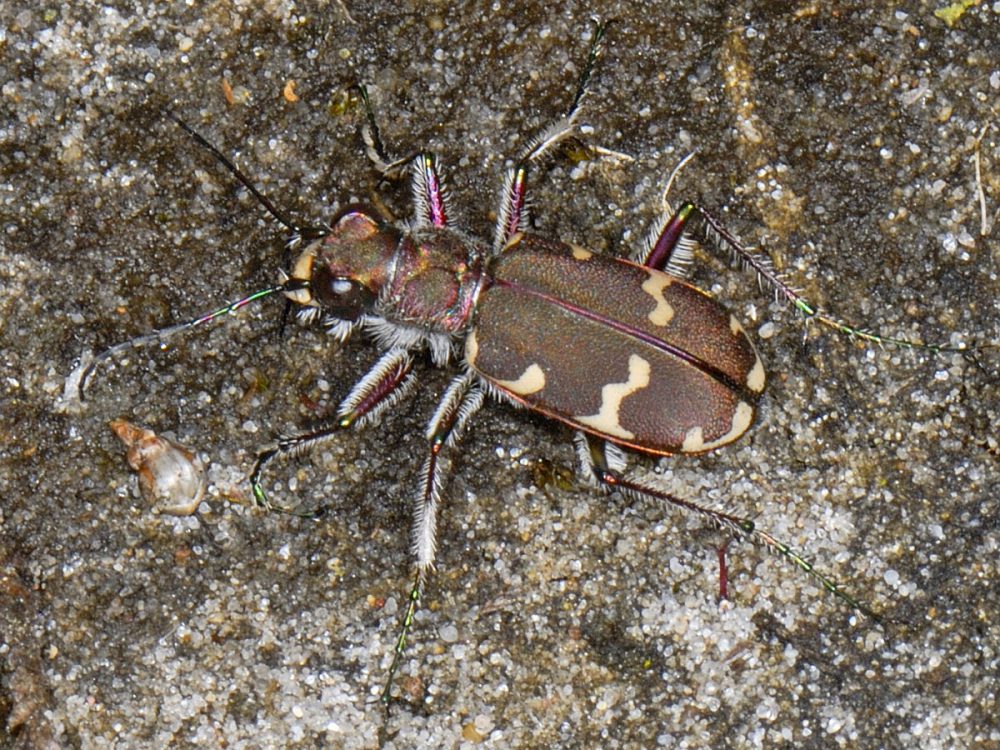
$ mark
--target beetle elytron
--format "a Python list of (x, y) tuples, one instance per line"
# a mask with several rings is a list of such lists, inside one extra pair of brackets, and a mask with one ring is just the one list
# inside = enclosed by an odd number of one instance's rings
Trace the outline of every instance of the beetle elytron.
[(318, 322), (341, 341), (360, 328), (374, 339), (382, 355), (341, 401), (334, 423), (304, 434), (283, 438), (259, 455), (250, 477), (255, 503), (270, 509), (261, 472), (275, 456), (298, 454), (349, 428), (374, 422), (415, 386), (414, 356), (425, 349), (436, 366), (457, 360), (460, 372), (447, 387), (426, 427), (428, 446), (416, 493), (412, 545), (415, 558), (415, 576), (382, 698), (386, 703), (424, 585), (436, 556), (438, 512), (445, 464), (442, 453), (454, 445), (487, 396), (540, 412), (573, 428), (582, 478), (601, 489), (659, 500), (697, 512), (739, 536), (779, 552), (852, 607), (876, 617), (787, 546), (746, 519), (707, 508), (626, 476), (623, 448), (657, 456), (708, 452), (734, 441), (750, 429), (766, 378), (763, 364), (742, 326), (723, 306), (684, 279), (691, 248), (683, 233), (692, 219), (700, 218), (727, 249), (775, 292), (806, 314), (844, 333), (878, 343), (945, 349), (871, 334), (832, 319), (806, 303), (762, 257), (746, 249), (705, 210), (688, 202), (662, 224), (645, 250), (632, 260), (603, 256), (578, 247), (531, 234), (527, 229), (526, 188), (529, 169), (567, 139), (577, 137), (577, 118), (607, 28), (599, 24), (569, 112), (533, 141), (506, 176), (492, 247), (454, 228), (433, 154), (421, 151), (396, 161), (387, 156), (365, 89), (359, 87), (367, 115), (362, 131), (368, 155), (384, 177), (397, 177), (412, 169), (416, 213), (408, 224), (398, 227), (372, 208), (354, 204), (339, 211), (327, 227), (301, 227), (264, 197), (228, 158), (184, 122), (169, 115), (228, 169), (291, 234), (288, 246), (298, 253), (279, 283), (199, 318), (142, 336), (106, 350), (83, 369), (80, 394), (97, 364), (125, 348), (153, 342), (234, 311), (256, 299), (279, 293), (298, 306), (301, 319)]

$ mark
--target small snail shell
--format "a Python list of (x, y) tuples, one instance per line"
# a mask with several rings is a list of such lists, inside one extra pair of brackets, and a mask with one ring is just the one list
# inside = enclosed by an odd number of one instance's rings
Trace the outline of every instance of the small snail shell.
[(108, 424), (127, 448), (127, 462), (138, 474), (140, 490), (144, 499), (151, 504), (156, 512), (178, 515), (189, 515), (194, 513), (205, 495), (207, 485), (203, 464), (191, 450), (171, 440), (158, 436), (153, 431), (137, 426), (123, 419), (115, 419)]

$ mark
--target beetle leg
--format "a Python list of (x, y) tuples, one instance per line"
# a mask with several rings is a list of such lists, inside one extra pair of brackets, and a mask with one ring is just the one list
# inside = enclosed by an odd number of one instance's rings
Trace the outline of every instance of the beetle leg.
[(426, 151), (417, 151), (399, 159), (392, 159), (386, 151), (377, 122), (366, 88), (359, 84), (355, 87), (360, 92), (365, 110), (366, 120), (361, 129), (366, 154), (384, 180), (400, 179), (411, 164), (413, 169), (413, 193), (416, 210), (415, 227), (427, 226), (445, 227), (450, 225), (447, 203), (447, 191), (443, 186), (439, 176), (434, 155)]
[(485, 394), (472, 372), (466, 372), (453, 379), (446, 390), (428, 424), (426, 435), (429, 450), (421, 474), (421, 482), (416, 499), (412, 537), (412, 554), (416, 559), (414, 580), (409, 595), (385, 685), (381, 698), (387, 709), (391, 698), (392, 681), (403, 656), (406, 642), (428, 574), (433, 570), (437, 546), (437, 527), (441, 490), (446, 467), (441, 464), (440, 457), (443, 449), (455, 446), (470, 418), (481, 408)]
[(531, 141), (523, 154), (512, 168), (506, 172), (493, 246), (494, 254), (501, 252), (511, 238), (519, 231), (523, 231), (527, 222), (528, 211), (526, 189), (526, 180), (529, 166), (540, 159), (557, 145), (573, 135), (576, 130), (580, 105), (588, 91), (591, 77), (597, 61), (603, 49), (603, 42), (608, 26), (607, 22), (595, 21), (595, 29), (589, 52), (581, 74), (573, 101), (566, 115), (550, 125)]
[(412, 161), (414, 173), (412, 189), (415, 207), (415, 226), (419, 228), (423, 226), (444, 227), (451, 225), (447, 208), (447, 190), (443, 185), (438, 173), (435, 157), (430, 152), (421, 152)]
[(602, 446), (590, 437), (579, 432), (576, 438), (577, 455), (580, 462), (580, 471), (585, 480), (594, 481), (607, 492), (618, 491), (634, 500), (652, 498), (703, 516), (719, 527), (728, 529), (739, 539), (744, 539), (773, 551), (786, 558), (815, 580), (825, 590), (844, 601), (847, 605), (877, 622), (881, 621), (878, 615), (823, 574), (816, 570), (812, 564), (787, 545), (765, 531), (757, 528), (752, 520), (722, 512), (676, 496), (658, 489), (646, 483), (627, 479), (623, 475), (623, 466), (616, 466), (615, 452), (620, 453), (617, 447), (606, 443)]
[(732, 539), (730, 538), (716, 548), (719, 565), (719, 601), (728, 600), (728, 583), (729, 579), (728, 570), (728, 565), (726, 555)]
[(729, 250), (731, 257), (743, 267), (754, 272), (761, 287), (771, 290), (776, 300), (783, 300), (806, 316), (807, 320), (814, 320), (844, 335), (877, 345), (890, 345), (910, 349), (921, 349), (936, 353), (947, 352), (960, 352), (978, 367), (983, 368), (974, 354), (978, 349), (993, 347), (970, 347), (963, 344), (953, 345), (927, 343), (922, 341), (888, 336), (858, 327), (836, 317), (807, 301), (774, 267), (770, 258), (762, 252), (748, 248), (716, 218), (702, 207), (691, 203), (685, 203), (677, 213), (686, 217), (695, 214), (701, 217), (708, 229), (708, 233), (712, 235)]
[(665, 272), (679, 278), (687, 278), (690, 274), (690, 268), (696, 242), (685, 234), (689, 219), (697, 213), (693, 204), (685, 203), (680, 210), (667, 219), (646, 244), (646, 248), (638, 260), (642, 265)]
[(392, 159), (387, 152), (381, 138), (381, 133), (365, 86), (357, 83), (354, 87), (360, 93), (365, 110), (366, 120), (361, 129), (361, 133), (365, 146), (365, 152), (371, 162), (382, 177), (387, 180), (399, 179), (404, 173), (407, 167), (418, 154), (412, 153), (402, 159)]
[[(416, 380), (411, 371), (412, 358), (408, 351), (402, 348), (394, 348), (387, 351), (363, 377), (353, 387), (338, 408), (336, 420), (332, 423), (298, 435), (281, 437), (274, 446), (258, 454), (250, 479), (254, 504), (265, 509), (302, 515), (288, 508), (271, 504), (262, 486), (261, 477), (264, 469), (275, 457), (300, 455), (331, 439), (343, 430), (377, 421), (387, 409), (404, 397), (412, 388)], [(303, 515), (312, 516), (317, 515), (322, 511), (314, 511)]]
[(668, 196), (678, 175), (695, 156), (693, 151), (682, 158), (672, 171), (666, 183), (661, 198), (661, 214), (656, 223), (637, 252), (630, 253), (628, 259), (633, 262), (663, 271), (671, 275), (684, 279), (689, 277), (696, 241), (685, 234), (686, 224), (686, 217), (681, 219), (680, 226), (675, 226), (678, 216), (669, 205)]

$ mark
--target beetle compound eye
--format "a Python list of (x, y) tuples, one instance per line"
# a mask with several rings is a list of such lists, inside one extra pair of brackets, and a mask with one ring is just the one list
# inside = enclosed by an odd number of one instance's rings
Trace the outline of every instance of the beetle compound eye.
[(357, 320), (375, 302), (375, 296), (366, 286), (352, 279), (334, 275), (325, 268), (320, 268), (314, 275), (311, 284), (313, 294), (324, 310), (335, 317), (349, 321)]

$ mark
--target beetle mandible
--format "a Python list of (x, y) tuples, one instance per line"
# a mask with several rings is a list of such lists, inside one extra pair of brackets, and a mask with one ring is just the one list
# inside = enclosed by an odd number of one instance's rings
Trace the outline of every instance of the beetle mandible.
[[(258, 455), (250, 477), (254, 503), (266, 509), (291, 510), (270, 503), (262, 482), (262, 471), (275, 457), (297, 455), (348, 429), (375, 422), (416, 385), (415, 356), (425, 350), (439, 367), (457, 360), (460, 372), (447, 386), (426, 426), (427, 450), (416, 491), (412, 538), (415, 572), (382, 698), (386, 704), (427, 578), (434, 567), (445, 452), (455, 447), (465, 427), (489, 397), (540, 413), (573, 428), (580, 475), (588, 484), (635, 498), (650, 498), (693, 511), (740, 537), (780, 553), (857, 611), (877, 619), (874, 612), (812, 567), (803, 557), (746, 518), (715, 510), (626, 476), (623, 448), (654, 456), (704, 453), (734, 442), (751, 427), (766, 380), (764, 365), (742, 326), (724, 306), (686, 280), (692, 247), (684, 231), (699, 218), (712, 236), (767, 287), (807, 316), (848, 335), (876, 343), (943, 351), (957, 350), (873, 334), (835, 319), (806, 302), (773, 268), (767, 258), (746, 248), (705, 209), (690, 202), (661, 221), (646, 248), (632, 259), (611, 257), (530, 233), (527, 218), (527, 180), (531, 167), (579, 133), (578, 118), (608, 26), (598, 22), (570, 109), (528, 145), (505, 178), (493, 244), (470, 237), (454, 226), (434, 155), (424, 150), (394, 160), (387, 155), (365, 88), (358, 86), (367, 118), (361, 130), (367, 154), (382, 177), (395, 178), (412, 171), (415, 216), (400, 226), (367, 205), (346, 205), (324, 226), (301, 226), (279, 209), (217, 148), (175, 114), (167, 115), (219, 160), (291, 234), (287, 245), (298, 254), (276, 284), (205, 315), (110, 347), (83, 367), (78, 387), (81, 395), (97, 364), (130, 347), (148, 344), (231, 313), (256, 300), (280, 293), (298, 308), (300, 319), (319, 323), (341, 342), (359, 329), (372, 336), (382, 355), (341, 401), (333, 424), (282, 439)], [(581, 339), (590, 343), (586, 366), (566, 356)]]

